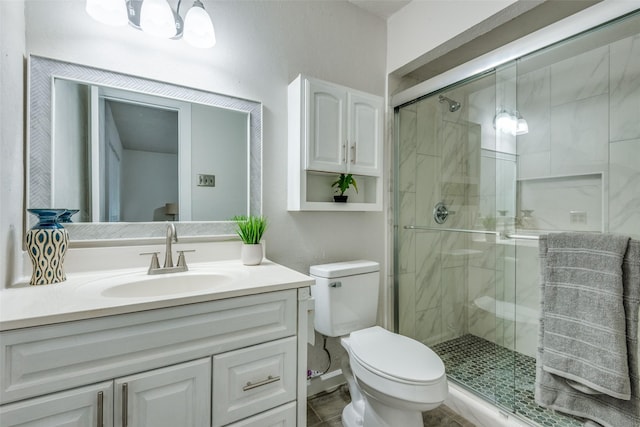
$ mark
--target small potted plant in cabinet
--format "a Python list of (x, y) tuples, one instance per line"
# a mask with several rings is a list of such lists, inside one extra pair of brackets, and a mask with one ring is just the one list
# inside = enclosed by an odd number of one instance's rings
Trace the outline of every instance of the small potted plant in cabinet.
[(331, 184), (331, 187), (336, 187), (336, 193), (340, 193), (333, 196), (335, 202), (346, 203), (348, 196), (344, 194), (350, 186), (353, 186), (357, 194), (358, 190), (356, 181), (351, 174), (343, 174), (343, 173), (339, 175), (338, 179)]

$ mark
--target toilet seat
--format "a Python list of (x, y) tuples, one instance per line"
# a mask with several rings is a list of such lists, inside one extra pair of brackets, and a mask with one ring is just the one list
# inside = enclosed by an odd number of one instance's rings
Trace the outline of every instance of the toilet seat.
[(362, 367), (382, 377), (393, 381), (417, 386), (434, 384), (443, 381), (445, 374), (445, 367), (438, 355), (429, 348), (416, 340), (390, 332), (378, 326), (352, 332), (349, 338), (351, 355)]

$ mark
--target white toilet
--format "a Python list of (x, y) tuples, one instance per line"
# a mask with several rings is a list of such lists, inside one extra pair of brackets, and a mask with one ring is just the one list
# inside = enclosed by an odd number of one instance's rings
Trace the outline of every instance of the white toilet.
[(324, 336), (341, 337), (341, 343), (349, 355), (349, 361), (344, 361), (342, 369), (349, 386), (352, 402), (343, 410), (342, 419), (344, 427), (423, 427), (422, 413), (438, 406), (445, 400), (448, 388), (443, 361), (430, 349), (418, 341), (388, 331), (375, 325), (377, 316), (379, 283), (379, 266), (376, 262), (360, 260), (312, 266), (309, 274), (316, 279), (316, 285), (311, 287), (311, 293), (315, 301), (315, 329)]

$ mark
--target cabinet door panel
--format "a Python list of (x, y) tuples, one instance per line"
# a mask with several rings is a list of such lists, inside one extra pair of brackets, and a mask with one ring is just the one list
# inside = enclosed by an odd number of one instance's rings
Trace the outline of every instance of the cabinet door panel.
[(306, 80), (307, 115), (305, 119), (307, 124), (306, 144), (307, 152), (306, 158), (307, 162), (305, 169), (332, 172), (345, 172), (346, 129), (345, 116), (345, 92), (338, 88), (318, 82)]
[(0, 406), (0, 426), (6, 427), (112, 427), (113, 395), (112, 381), (91, 386), (84, 387), (64, 392), (56, 393), (11, 404)]
[(115, 425), (121, 427), (201, 427), (208, 426), (210, 422), (210, 410), (211, 358), (206, 358), (198, 360), (122, 378), (115, 381)]
[(350, 131), (349, 140), (349, 173), (378, 176), (381, 176), (382, 143), (381, 139), (382, 135), (382, 102), (380, 98), (372, 96), (368, 96), (350, 93), (349, 96), (349, 127)]

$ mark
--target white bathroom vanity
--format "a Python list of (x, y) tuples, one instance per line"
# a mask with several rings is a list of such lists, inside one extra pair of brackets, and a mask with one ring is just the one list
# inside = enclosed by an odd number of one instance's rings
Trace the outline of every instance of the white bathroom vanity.
[(264, 426), (268, 425), (305, 426), (306, 420), (307, 302), (312, 281), (309, 277), (268, 261), (253, 267), (243, 266), (237, 259), (192, 264), (188, 272), (148, 277), (144, 268), (68, 274), (67, 282), (53, 285), (10, 288), (0, 291), (0, 423), (2, 427), (25, 426), (140, 427)]

